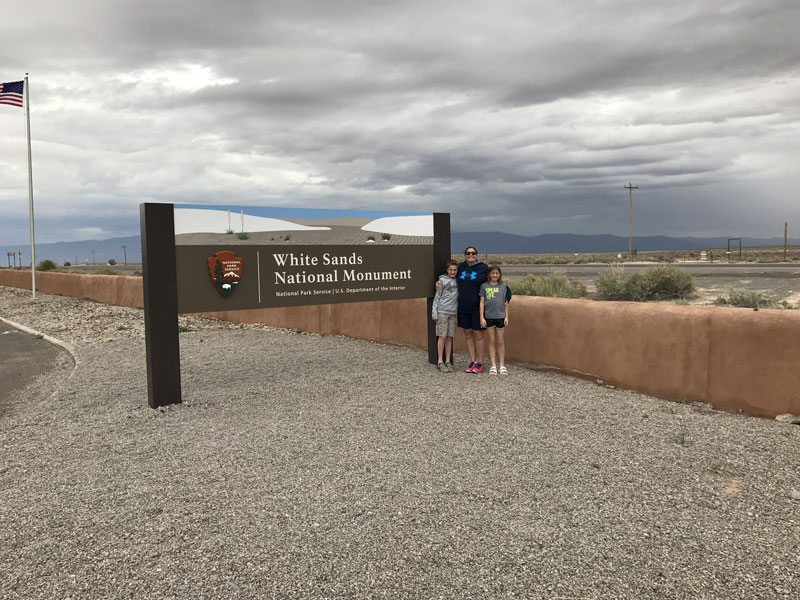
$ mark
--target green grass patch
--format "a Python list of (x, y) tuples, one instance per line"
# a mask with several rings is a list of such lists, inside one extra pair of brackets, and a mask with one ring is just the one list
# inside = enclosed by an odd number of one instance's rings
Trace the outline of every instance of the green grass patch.
[(541, 277), (530, 274), (521, 280), (507, 282), (513, 294), (520, 295), (565, 298), (584, 298), (587, 294), (586, 286), (581, 282), (568, 278), (563, 271), (554, 270)]
[(56, 270), (57, 266), (55, 262), (49, 259), (44, 259), (36, 266), (36, 270), (41, 271), (51, 271)]
[(769, 299), (760, 292), (753, 290), (735, 289), (729, 291), (727, 297), (720, 296), (713, 303), (718, 306), (727, 306), (745, 308), (758, 308), (765, 307), (770, 303)]
[(792, 310), (796, 308), (785, 299), (777, 302), (768, 296), (756, 290), (734, 289), (729, 291), (727, 296), (720, 296), (713, 302), (717, 306), (723, 306), (758, 309), (758, 308)]
[(642, 302), (647, 301), (683, 300), (691, 297), (695, 292), (695, 285), (692, 275), (675, 266), (667, 265), (660, 265), (646, 268), (640, 271), (626, 273), (621, 265), (613, 265), (610, 273), (602, 275), (595, 281), (596, 289), (596, 298), (601, 300), (634, 301)]

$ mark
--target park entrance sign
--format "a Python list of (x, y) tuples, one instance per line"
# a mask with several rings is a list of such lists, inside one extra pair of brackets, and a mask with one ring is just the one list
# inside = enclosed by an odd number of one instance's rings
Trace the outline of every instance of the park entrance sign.
[(174, 205), (174, 221), (179, 313), (186, 313), (424, 297), (428, 297), (435, 275), (433, 266), (434, 214), (229, 206)]
[(177, 314), (427, 297), (428, 305), (429, 358), (435, 362), (435, 335), (429, 317), (434, 277), (443, 271), (450, 254), (450, 214), (260, 207), (158, 204), (144, 203), (140, 206), (149, 405), (155, 407), (181, 402)]

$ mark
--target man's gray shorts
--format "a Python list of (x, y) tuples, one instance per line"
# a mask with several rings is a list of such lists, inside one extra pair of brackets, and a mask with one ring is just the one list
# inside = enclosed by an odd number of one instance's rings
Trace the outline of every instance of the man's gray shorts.
[(436, 337), (441, 336), (454, 337), (455, 335), (457, 323), (457, 316), (454, 314), (447, 314), (439, 313), (436, 323)]

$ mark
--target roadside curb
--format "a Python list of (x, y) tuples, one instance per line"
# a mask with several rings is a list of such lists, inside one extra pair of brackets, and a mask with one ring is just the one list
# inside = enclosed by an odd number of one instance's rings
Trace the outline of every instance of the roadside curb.
[(72, 344), (63, 341), (13, 321), (0, 317), (0, 322), (36, 337), (39, 337), (52, 344), (61, 347), (69, 353), (73, 360), (73, 367), (72, 371), (68, 377), (69, 379), (75, 372), (79, 364), (75, 348)]

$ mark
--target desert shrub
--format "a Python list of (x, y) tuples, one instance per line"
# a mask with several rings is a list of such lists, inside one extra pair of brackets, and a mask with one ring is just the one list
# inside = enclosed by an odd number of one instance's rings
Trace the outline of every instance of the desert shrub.
[(598, 299), (605, 300), (622, 300), (627, 299), (623, 287), (626, 275), (621, 264), (615, 263), (610, 264), (610, 272), (600, 275), (595, 281), (596, 290), (595, 295)]
[(44, 259), (36, 266), (36, 270), (41, 271), (50, 271), (54, 270), (58, 267), (55, 262), (49, 259)]
[(715, 305), (722, 306), (727, 306), (747, 308), (758, 308), (767, 306), (771, 301), (760, 292), (753, 290), (735, 289), (728, 292), (728, 297), (718, 297), (714, 302)]
[(692, 275), (675, 266), (660, 265), (627, 274), (621, 266), (612, 266), (611, 272), (600, 276), (595, 282), (596, 288), (596, 298), (604, 300), (633, 301), (657, 301), (683, 299), (689, 298), (695, 292), (695, 287)]
[(587, 295), (586, 286), (581, 282), (568, 278), (563, 271), (552, 271), (541, 278), (531, 274), (520, 280), (508, 282), (513, 294), (522, 295), (567, 298), (581, 298)]
[(98, 271), (97, 270), (97, 274), (106, 275), (115, 275), (117, 274), (114, 270), (110, 269), (102, 269)]
[(385, 241), (387, 241), (391, 239), (391, 235), (387, 233), (381, 233), (381, 239)]
[(689, 273), (675, 266), (660, 265), (648, 268), (640, 272), (648, 300), (660, 300), (683, 299), (690, 297), (695, 291), (693, 276)]
[(248, 233), (243, 231), (237, 234), (237, 238), (241, 240), (245, 240), (249, 239), (249, 235)]

